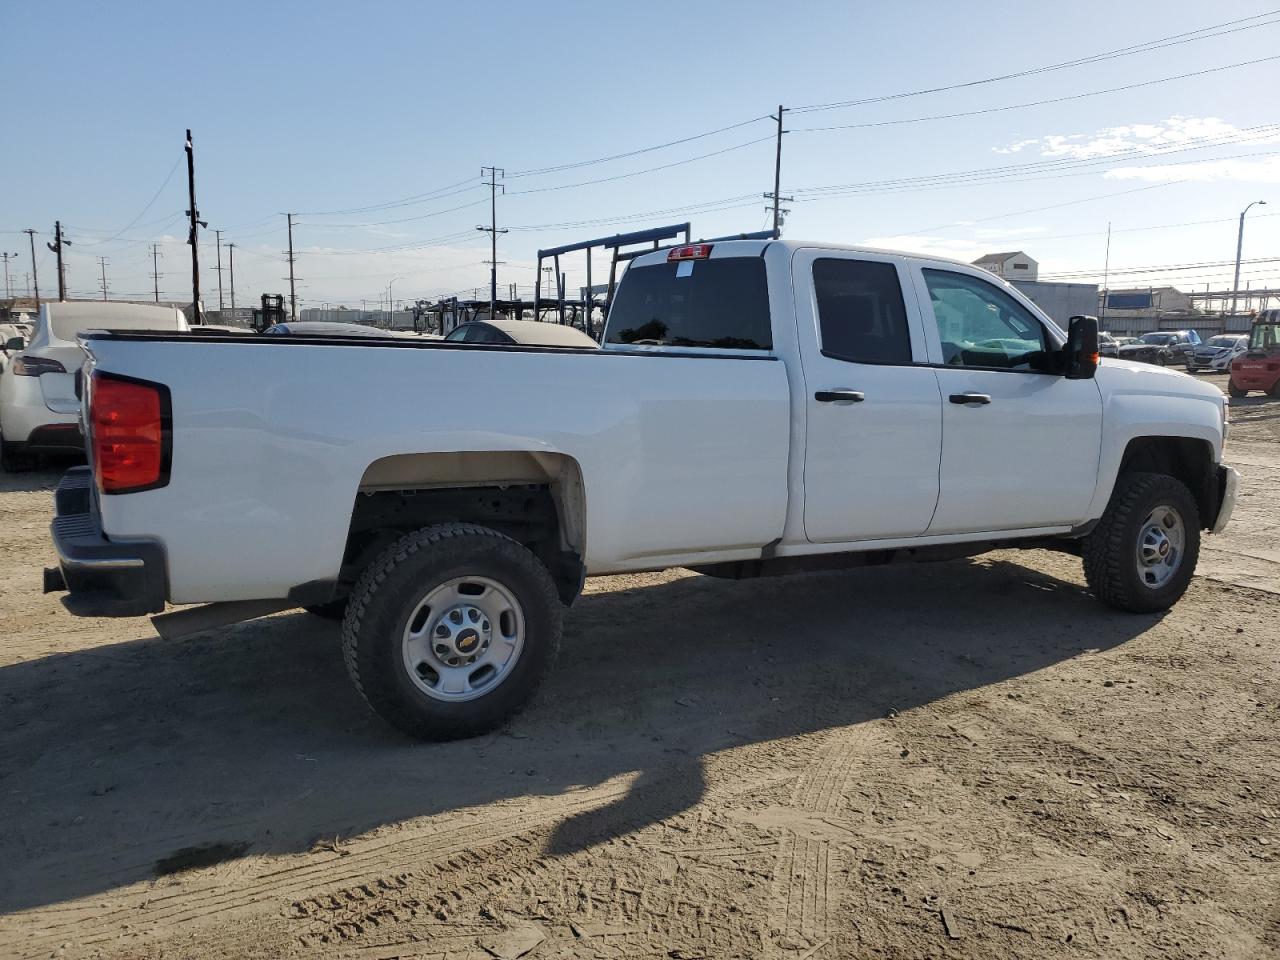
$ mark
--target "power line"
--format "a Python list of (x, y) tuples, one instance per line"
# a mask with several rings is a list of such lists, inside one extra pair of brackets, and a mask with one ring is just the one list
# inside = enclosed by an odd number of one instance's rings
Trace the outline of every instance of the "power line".
[(1049, 105), (1150, 86), (1239, 68), (1280, 59), (1280, 54), (1248, 61), (1220, 66), (1177, 75), (1076, 94), (981, 109), (915, 117), (816, 127), (795, 128), (794, 133), (823, 132), (892, 126), (985, 115), (1037, 106)]
[(1146, 52), (1275, 24), (1280, 20), (1268, 20), (1264, 23), (1252, 23), (1280, 14), (1280, 9), (1274, 9), (1265, 13), (1212, 25), (1195, 30), (1159, 38), (1085, 57), (1031, 68), (1011, 73), (945, 85), (859, 99), (820, 104), (813, 104), (792, 108), (797, 112), (811, 112), (872, 104), (989, 84), (1092, 64), (1138, 53)]
[(1034, 208), (1000, 214), (978, 219), (961, 221), (905, 232), (911, 234), (920, 234), (980, 223), (1070, 206), (1167, 187), (1187, 182), (1183, 179), (1106, 194)]
[(556, 191), (616, 181), (675, 167), (721, 155), (774, 139), (773, 134), (708, 153), (685, 159), (624, 174), (574, 183), (512, 191), (509, 195), (513, 196)]
[(513, 179), (565, 171), (631, 157), (695, 141), (754, 124), (771, 118), (766, 114), (701, 133), (604, 157), (515, 172), (507, 175), (509, 179)]

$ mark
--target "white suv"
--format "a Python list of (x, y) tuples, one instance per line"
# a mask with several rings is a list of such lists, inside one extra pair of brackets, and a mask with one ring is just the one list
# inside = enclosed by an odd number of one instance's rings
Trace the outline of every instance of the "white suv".
[(76, 392), (76, 377), (86, 356), (75, 338), (85, 330), (101, 329), (177, 331), (189, 329), (183, 313), (177, 308), (128, 303), (83, 301), (42, 303), (32, 334), (25, 350), (7, 360), (0, 381), (0, 466), (9, 473), (32, 468), (39, 453), (72, 453), (84, 450), (79, 425), (80, 402)]

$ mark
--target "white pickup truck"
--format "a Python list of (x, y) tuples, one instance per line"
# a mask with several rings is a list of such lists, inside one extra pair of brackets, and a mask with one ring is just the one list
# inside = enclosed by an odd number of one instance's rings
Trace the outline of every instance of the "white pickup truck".
[(133, 616), (162, 611), (167, 603), (208, 605), (155, 618), (162, 635), (299, 606), (341, 620), (350, 676), (375, 711), (411, 735), (442, 740), (492, 729), (525, 703), (552, 662), (561, 630), (561, 610), (578, 596), (585, 576), (686, 566), (711, 575), (740, 577), (976, 554), (999, 546), (1051, 547), (1079, 554), (1092, 592), (1121, 611), (1160, 611), (1180, 599), (1194, 571), (1202, 531), (1220, 531), (1232, 513), (1237, 474), (1220, 462), (1228, 412), (1221, 390), (1173, 370), (1097, 357), (1095, 319), (1075, 317), (1067, 334), (1014, 289), (973, 266), (938, 259), (822, 244), (737, 240), (654, 250), (635, 259), (621, 282), (598, 349), (501, 346), (397, 339), (90, 332), (82, 414), (91, 466), (69, 473), (58, 489), (52, 533), (61, 564), (45, 571), (45, 584), (76, 614)]

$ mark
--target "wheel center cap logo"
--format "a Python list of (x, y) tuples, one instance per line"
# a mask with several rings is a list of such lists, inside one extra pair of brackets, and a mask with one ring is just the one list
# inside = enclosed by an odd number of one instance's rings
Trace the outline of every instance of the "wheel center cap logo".
[(1163, 557), (1169, 553), (1169, 543), (1166, 541), (1161, 543), (1158, 549), (1159, 554)]
[(479, 644), (479, 634), (473, 630), (468, 630), (458, 636), (456, 643), (456, 648), (463, 653), (469, 653)]

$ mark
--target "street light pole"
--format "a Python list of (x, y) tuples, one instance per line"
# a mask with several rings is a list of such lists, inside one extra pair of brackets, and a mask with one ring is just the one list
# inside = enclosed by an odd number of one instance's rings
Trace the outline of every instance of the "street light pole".
[(1265, 201), (1258, 200), (1249, 204), (1240, 214), (1237, 246), (1230, 315), (1235, 315), (1239, 290), (1239, 281), (1242, 251), (1243, 234), (1246, 214), (1253, 205), (1266, 205)]
[(388, 329), (392, 326), (394, 319), (394, 303), (392, 297), (392, 289), (393, 285), (397, 280), (406, 279), (403, 277), (395, 277), (388, 284)]

